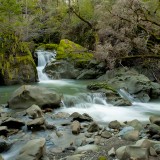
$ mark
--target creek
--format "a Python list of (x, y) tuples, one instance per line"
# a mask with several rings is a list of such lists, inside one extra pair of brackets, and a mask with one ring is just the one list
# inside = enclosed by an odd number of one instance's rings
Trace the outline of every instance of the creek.
[[(132, 102), (132, 106), (131, 107), (127, 107), (111, 106), (113, 105), (107, 103), (105, 98), (102, 94), (98, 93), (93, 93), (89, 92), (86, 88), (87, 84), (88, 84), (96, 80), (69, 80), (65, 79), (59, 80), (50, 80), (44, 72), (43, 74), (43, 69), (45, 66), (52, 58), (53, 61), (55, 57), (55, 53), (52, 53), (47, 51), (43, 51), (39, 50), (38, 52), (37, 50), (38, 60), (38, 64), (37, 71), (38, 69), (39, 82), (31, 85), (36, 85), (45, 87), (51, 90), (55, 90), (59, 93), (63, 94), (63, 106), (59, 109), (58, 109), (54, 112), (66, 112), (72, 114), (70, 113), (76, 112), (83, 113), (87, 113), (91, 116), (97, 121), (102, 122), (108, 122), (116, 119), (120, 121), (130, 120), (137, 119), (141, 121), (147, 121), (149, 116), (152, 115), (160, 115), (160, 110), (159, 101), (154, 101), (147, 103), (135, 102), (133, 98), (122, 90), (121, 89), (120, 94), (126, 98), (127, 98)], [(5, 104), (11, 95), (13, 91), (19, 87), (19, 85), (15, 85), (17, 86), (1, 86), (0, 89), (0, 104)]]
[[(117, 120), (121, 122), (130, 120), (137, 119), (144, 122), (148, 121), (149, 115), (160, 115), (160, 110), (159, 101), (154, 101), (147, 103), (135, 102), (132, 96), (122, 90), (120, 90), (121, 95), (128, 99), (132, 102), (132, 106), (128, 107), (119, 106), (115, 106), (108, 104), (104, 95), (100, 93), (93, 93), (89, 92), (86, 88), (87, 84), (88, 84), (96, 80), (69, 80), (65, 79), (57, 80), (50, 80), (44, 72), (43, 74), (43, 69), (45, 66), (52, 58), (53, 61), (56, 53), (52, 53), (44, 51), (37, 51), (38, 59), (38, 66), (37, 68), (40, 82), (30, 85), (36, 85), (45, 87), (51, 90), (57, 91), (57, 92), (63, 94), (62, 107), (59, 109), (54, 110), (54, 113), (62, 112), (66, 112), (70, 114), (74, 112), (83, 113), (87, 113), (96, 121), (100, 123), (107, 123), (113, 120)], [(22, 145), (26, 143), (31, 137), (31, 132), (26, 131), (25, 140), (20, 140), (24, 135), (20, 133), (14, 136), (9, 137), (10, 140), (14, 140), (18, 139), (18, 141), (9, 151), (2, 154), (3, 158), (6, 160), (13, 160), (14, 155), (17, 155)], [(66, 144), (66, 137), (59, 139), (56, 138), (55, 133), (52, 133), (49, 138), (48, 135), (51, 133), (47, 131), (43, 131), (36, 134), (36, 137), (45, 137), (47, 142), (47, 147), (54, 145), (63, 146)], [(14, 86), (0, 86), (0, 104), (6, 104), (13, 91), (19, 87), (19, 85)], [(73, 139), (77, 137), (66, 133), (66, 135), (71, 135), (67, 139)], [(50, 140), (51, 138), (54, 139), (54, 144)], [(56, 123), (57, 124), (61, 123), (58, 120)], [(65, 135), (66, 131), (63, 131)]]

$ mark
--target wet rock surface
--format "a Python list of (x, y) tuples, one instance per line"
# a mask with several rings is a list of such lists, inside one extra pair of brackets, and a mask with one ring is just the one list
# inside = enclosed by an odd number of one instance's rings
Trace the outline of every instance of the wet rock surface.
[(30, 107), (34, 104), (40, 106), (38, 107), (44, 108), (48, 107), (55, 108), (60, 107), (61, 99), (61, 95), (53, 91), (51, 91), (45, 88), (37, 86), (27, 85), (23, 85), (15, 91), (13, 93), (10, 99), (9, 98), (8, 104), (9, 108), (14, 109), (26, 109)]
[[(99, 83), (95, 84), (95, 87), (100, 86), (99, 88), (100, 89), (112, 90), (113, 92), (113, 88), (115, 90), (123, 89), (129, 93), (129, 94), (134, 95), (134, 98), (142, 102), (147, 102), (151, 99), (156, 99), (160, 97), (160, 84), (158, 83), (153, 82), (147, 78), (147, 77), (142, 74), (139, 74), (136, 70), (125, 67), (126, 68), (118, 68), (108, 71), (102, 76), (97, 79), (101, 82)], [(92, 90), (94, 89), (89, 86), (87, 87)], [(100, 83), (102, 84), (103, 81), (103, 85), (99, 86)], [(110, 86), (108, 87), (105, 86)], [(115, 98), (115, 95), (114, 96)]]

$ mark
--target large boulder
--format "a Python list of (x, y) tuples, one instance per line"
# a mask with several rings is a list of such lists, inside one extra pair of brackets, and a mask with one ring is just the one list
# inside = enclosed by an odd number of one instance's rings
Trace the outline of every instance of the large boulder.
[(60, 61), (52, 61), (47, 64), (44, 69), (44, 72), (52, 79), (76, 79), (77, 77), (81, 72), (79, 69), (75, 69), (74, 65), (73, 64), (73, 63), (62, 60), (58, 60)]
[(30, 107), (34, 104), (35, 104), (42, 108), (48, 107), (55, 108), (59, 107), (61, 102), (61, 95), (60, 95), (54, 91), (51, 91), (45, 88), (37, 86), (27, 85), (23, 85), (15, 91), (13, 93), (11, 97), (8, 102), (8, 104), (9, 108), (16, 109), (26, 109)]
[(101, 92), (105, 94), (107, 98), (107, 102), (115, 106), (130, 106), (133, 104), (128, 100), (123, 98), (116, 90), (115, 88), (108, 84), (109, 83), (104, 81), (102, 82), (95, 82), (88, 85), (87, 84), (87, 89), (94, 91), (96, 91)]
[(83, 70), (83, 72), (76, 78), (79, 79), (96, 79), (99, 75), (99, 74), (98, 70), (88, 69), (90, 70)]
[[(0, 85), (8, 85), (19, 84), (35, 82), (38, 80), (37, 73), (36, 66), (31, 53), (29, 50), (29, 49), (25, 43), (21, 42), (16, 42), (18, 41), (18, 38), (16, 37), (14, 37), (13, 42), (12, 40), (10, 39), (7, 41), (3, 42), (5, 47), (1, 50), (0, 48)], [(15, 48), (13, 49), (7, 50), (8, 46), (11, 48)], [(11, 42), (13, 43), (9, 44), (4, 44), (8, 42)], [(14, 40), (17, 38), (17, 39), (15, 43)], [(13, 38), (11, 35), (10, 37), (12, 37)], [(16, 43), (16, 46), (15, 44)]]
[(147, 77), (142, 74), (140, 74), (136, 71), (134, 69), (124, 68), (118, 68), (106, 72), (106, 74), (100, 77), (99, 80), (103, 81), (102, 80), (107, 82), (107, 84), (113, 87), (117, 90), (121, 89), (125, 89), (129, 94), (134, 95), (134, 97), (143, 102), (146, 102), (153, 98), (159, 98), (160, 96), (160, 84), (150, 81)]
[(121, 146), (123, 147), (121, 147), (116, 150), (116, 155), (119, 160), (135, 159), (138, 160), (147, 160), (149, 159), (149, 155), (152, 156), (152, 155), (156, 155), (156, 153), (158, 153), (159, 146), (160, 142), (158, 141), (154, 141), (147, 139), (142, 139), (138, 141), (137, 141), (135, 145)]
[(94, 59), (93, 58), (93, 54), (89, 52), (88, 51), (87, 49), (81, 46), (80, 45), (68, 40), (69, 39), (62, 39), (58, 45), (53, 44), (43, 45), (40, 47), (47, 49), (48, 47), (49, 45), (49, 48), (56, 50), (56, 54), (57, 53), (55, 58), (56, 60), (49, 63), (48, 63), (44, 69), (44, 73), (45, 71), (51, 79), (58, 79), (62, 78), (66, 79), (93, 79), (97, 78), (102, 75), (106, 72), (106, 63), (104, 62), (100, 62)]
[(143, 148), (136, 146), (125, 146), (118, 148), (116, 151), (117, 158), (120, 160), (130, 159), (143, 160), (148, 160), (149, 156), (149, 152), (148, 152), (147, 148)]
[(87, 114), (85, 113), (81, 115), (80, 113), (76, 112), (73, 113), (69, 116), (74, 119), (72, 120), (76, 120), (80, 122), (89, 121), (89, 122), (93, 121), (92, 117), (91, 117)]
[(42, 159), (40, 158), (44, 155), (45, 151), (45, 139), (43, 138), (39, 138), (41, 139), (35, 139), (30, 141), (22, 147), (22, 148), (19, 155), (16, 159), (17, 160), (37, 160)]
[[(62, 78), (67, 79), (76, 79), (82, 73), (81, 70), (87, 67), (89, 63), (93, 58), (93, 54), (88, 52), (89, 51), (85, 48), (67, 39), (62, 39), (58, 45), (54, 48), (56, 51), (56, 61), (51, 61), (53, 62), (48, 63), (44, 69), (44, 72), (46, 72), (50, 78), (54, 79), (58, 79)], [(98, 68), (102, 67), (100, 68), (104, 67), (102, 65)], [(55, 46), (54, 43), (53, 46)]]
[(1, 126), (7, 126), (10, 130), (10, 128), (13, 129), (21, 129), (21, 127), (22, 127), (26, 124), (22, 121), (14, 118), (11, 118), (11, 117), (7, 119), (2, 122)]
[(85, 48), (67, 39), (62, 39), (59, 44), (57, 48), (57, 53), (56, 57), (57, 61), (59, 59), (68, 59), (75, 60), (75, 64), (76, 62), (78, 63), (82, 62), (87, 64), (93, 57), (93, 54), (88, 52), (89, 51)]

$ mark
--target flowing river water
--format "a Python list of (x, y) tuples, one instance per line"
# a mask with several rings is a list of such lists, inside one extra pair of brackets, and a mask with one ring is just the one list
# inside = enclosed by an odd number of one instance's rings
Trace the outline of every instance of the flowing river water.
[[(70, 114), (74, 112), (84, 113), (88, 113), (94, 120), (100, 123), (107, 123), (113, 120), (117, 120), (121, 122), (130, 120), (137, 119), (144, 122), (148, 121), (150, 115), (160, 115), (160, 101), (158, 100), (147, 103), (135, 102), (133, 98), (122, 90), (119, 91), (124, 97), (129, 99), (132, 103), (132, 106), (125, 107), (113, 106), (110, 104), (108, 104), (104, 95), (99, 93), (93, 93), (89, 92), (86, 88), (87, 84), (88, 84), (95, 80), (57, 80), (50, 80), (47, 75), (43, 73), (43, 69), (45, 66), (51, 59), (54, 60), (55, 54), (50, 52), (42, 51), (37, 51), (38, 59), (38, 66), (37, 68), (40, 82), (30, 85), (36, 85), (48, 88), (48, 89), (56, 91), (63, 95), (62, 106), (61, 108), (54, 111), (54, 113), (61, 112), (66, 112)], [(13, 86), (0, 86), (0, 104), (6, 104), (13, 91), (17, 89), (21, 85), (17, 85)], [(17, 143), (15, 147), (13, 147), (17, 149), (11, 149), (9, 152), (2, 154), (5, 160), (13, 160), (13, 158), (19, 151), (22, 145), (26, 142), (24, 141), (21, 143)], [(62, 143), (63, 146), (63, 138), (61, 143), (60, 139), (57, 142), (58, 144)], [(44, 132), (40, 132), (38, 136), (44, 135)], [(73, 138), (72, 136), (67, 138)], [(30, 135), (29, 131), (27, 134)], [(11, 138), (14, 139), (14, 136)], [(50, 145), (50, 141), (49, 143), (48, 145)], [(56, 144), (56, 138), (55, 141)]]

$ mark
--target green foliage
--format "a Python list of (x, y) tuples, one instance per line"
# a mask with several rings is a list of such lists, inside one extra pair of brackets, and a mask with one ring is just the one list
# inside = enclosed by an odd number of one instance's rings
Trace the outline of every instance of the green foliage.
[[(8, 20), (11, 20), (11, 17), (17, 15), (21, 13), (21, 8), (19, 4), (16, 0), (0, 0), (0, 9), (1, 19), (3, 15), (4, 16), (6, 16), (10, 19)], [(2, 20), (5, 21), (5, 19)]]
[[(73, 5), (73, 7), (78, 14), (85, 19), (90, 21), (91, 20), (94, 18), (94, 7), (92, 2), (90, 1), (92, 0), (82, 0), (80, 1), (79, 1)], [(71, 18), (71, 23), (72, 21), (71, 25), (76, 25), (82, 21), (78, 18), (78, 17), (73, 14)]]

